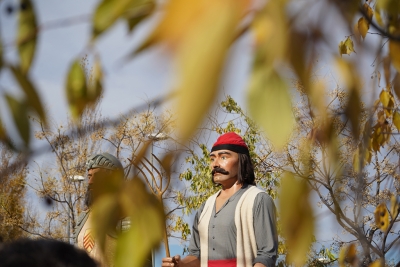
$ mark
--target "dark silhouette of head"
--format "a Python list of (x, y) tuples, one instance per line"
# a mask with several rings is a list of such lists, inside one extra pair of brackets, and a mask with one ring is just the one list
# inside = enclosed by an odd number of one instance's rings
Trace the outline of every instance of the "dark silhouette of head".
[(97, 267), (98, 265), (86, 252), (70, 244), (55, 240), (35, 239), (37, 240), (29, 239), (20, 239), (12, 242), (0, 244), (0, 267), (48, 267)]
[[(254, 168), (250, 156), (248, 147), (242, 137), (237, 134), (233, 132), (229, 132), (220, 136), (214, 144), (210, 152), (221, 150), (229, 150), (238, 153), (238, 175), (237, 180), (239, 184), (246, 184), (255, 185), (255, 181)], [(225, 174), (226, 170), (219, 168), (212, 169), (212, 173), (217, 172)]]

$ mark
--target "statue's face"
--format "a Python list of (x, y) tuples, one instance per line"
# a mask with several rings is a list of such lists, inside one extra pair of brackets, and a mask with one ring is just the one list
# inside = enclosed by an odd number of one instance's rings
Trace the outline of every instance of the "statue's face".
[(213, 151), (210, 155), (210, 166), (212, 171), (213, 177), (213, 182), (223, 185), (227, 183), (234, 183), (237, 181), (238, 171), (238, 166), (239, 158), (238, 153), (228, 150), (219, 150)]
[(90, 188), (90, 185), (94, 183), (97, 177), (98, 178), (104, 171), (104, 169), (98, 168), (92, 168), (94, 169), (89, 169), (88, 172), (88, 183)]

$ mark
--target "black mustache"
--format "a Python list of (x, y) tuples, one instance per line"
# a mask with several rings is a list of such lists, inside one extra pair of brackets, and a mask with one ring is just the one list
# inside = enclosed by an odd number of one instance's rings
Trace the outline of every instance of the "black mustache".
[(229, 173), (229, 172), (222, 168), (217, 167), (212, 170), (212, 175), (214, 175), (216, 173), (220, 173), (224, 175), (228, 175)]

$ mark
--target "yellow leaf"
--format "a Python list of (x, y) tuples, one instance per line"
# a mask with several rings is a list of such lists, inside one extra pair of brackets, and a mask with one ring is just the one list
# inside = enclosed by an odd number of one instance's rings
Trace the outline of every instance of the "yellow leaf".
[(346, 54), (350, 55), (352, 53), (350, 52), (355, 52), (354, 47), (353, 41), (352, 41), (350, 37), (347, 37), (345, 41), (341, 41), (339, 45), (339, 51), (340, 55)]
[(183, 18), (170, 18), (171, 21), (166, 21), (159, 36), (166, 39), (167, 43), (177, 45), (176, 49), (178, 63), (179, 79), (176, 108), (177, 112), (177, 124), (180, 125), (178, 133), (183, 142), (192, 136), (203, 119), (218, 92), (219, 80), (225, 61), (225, 56), (232, 41), (237, 26), (239, 22), (240, 6), (237, 1), (233, 2), (229, 0), (211, 1), (190, 1), (174, 0), (182, 5), (175, 7), (179, 9), (169, 11), (179, 17), (187, 15), (175, 12), (185, 12), (180, 8), (188, 7), (188, 13), (194, 13), (193, 6), (200, 8), (195, 16), (196, 20), (188, 22), (192, 27), (186, 29), (187, 25), (179, 25), (179, 29), (173, 29), (177, 20), (183, 20)]
[(393, 115), (393, 123), (398, 131), (399, 133), (400, 131), (400, 113), (397, 111), (395, 111)]
[[(115, 265), (116, 267), (135, 266), (143, 266), (146, 259), (149, 255), (152, 249), (158, 247), (159, 243), (162, 239), (165, 227), (165, 222), (164, 211), (160, 202), (152, 194), (148, 193), (145, 185), (142, 180), (136, 178), (126, 182), (120, 195), (120, 201), (123, 214), (128, 215), (131, 219), (130, 229), (126, 233), (122, 233), (119, 237), (117, 247)], [(131, 253), (133, 248), (136, 253)]]
[(353, 155), (353, 170), (357, 173), (359, 173), (361, 168), (360, 167), (360, 152), (358, 148)]
[(296, 179), (289, 173), (285, 173), (282, 181), (279, 205), (280, 216), (282, 228), (282, 234), (285, 239), (286, 244), (291, 252), (288, 256), (289, 262), (293, 262), (296, 266), (302, 266), (305, 262), (307, 258), (307, 253), (309, 250), (312, 243), (314, 228), (314, 217), (312, 207), (311, 207), (309, 198), (310, 190), (305, 180)]
[(256, 67), (253, 71), (248, 90), (248, 105), (250, 114), (254, 119), (262, 128), (268, 138), (277, 150), (281, 150), (287, 143), (294, 128), (294, 119), (292, 111), (291, 98), (289, 92), (289, 88), (285, 81), (274, 71), (268, 70), (268, 66), (256, 66)]
[(391, 212), (392, 220), (395, 220), (397, 217), (399, 213), (400, 209), (399, 201), (397, 196), (396, 195), (392, 195), (391, 198), (391, 206), (390, 208)]
[(286, 7), (283, 1), (268, 1), (267, 3), (260, 12), (258, 12), (252, 23), (251, 28), (255, 38), (256, 60), (266, 61), (272, 62), (276, 59), (281, 59), (287, 55), (288, 41), (289, 43), (288, 28), (289, 28), (285, 13), (286, 11)]
[(46, 124), (47, 121), (45, 112), (44, 111), (39, 95), (38, 95), (34, 86), (27, 75), (23, 74), (19, 68), (16, 68), (10, 65), (10, 69), (15, 79), (19, 84), (21, 88), (24, 92), (29, 105), (29, 107), (30, 105), (39, 116), (42, 122)]
[(388, 211), (385, 204), (383, 202), (376, 207), (374, 214), (375, 218), (375, 222), (376, 226), (384, 232), (386, 232), (388, 228), (389, 224), (389, 216)]
[(10, 95), (6, 94), (6, 99), (15, 124), (17, 128), (19, 134), (21, 138), (24, 142), (25, 147), (29, 147), (28, 146), (30, 142), (30, 125), (28, 117), (27, 107), (26, 103), (19, 101)]
[(385, 91), (387, 90), (382, 90), (379, 97), (381, 102), (384, 108), (385, 106), (385, 108), (389, 105), (390, 97), (389, 92)]
[(369, 265), (368, 267), (384, 267), (384, 264), (383, 264), (381, 259), (378, 259), (376, 260)]
[(343, 246), (340, 250), (338, 262), (340, 267), (345, 267), (347, 262), (353, 266), (355, 266), (358, 260), (357, 257), (357, 249), (354, 243), (351, 244), (347, 246)]
[(37, 37), (37, 24), (33, 4), (31, 0), (25, 0), (21, 3), (21, 7), (19, 10), (18, 24), (17, 43), (20, 60), (21, 71), (25, 74), (28, 72), (34, 57), (36, 45)]
[(363, 11), (364, 11), (366, 15), (369, 20), (372, 20), (374, 13), (373, 9), (371, 8), (369, 4), (365, 3), (364, 3), (363, 7)]
[(103, 92), (103, 88), (102, 84), (103, 74), (100, 62), (98, 58), (96, 58), (93, 69), (93, 79), (89, 85), (88, 88), (88, 101), (92, 104), (96, 103), (96, 102), (102, 94)]
[(391, 61), (397, 72), (400, 72), (400, 42), (391, 40), (389, 42), (389, 55), (391, 59)]
[(369, 22), (363, 17), (361, 17), (358, 21), (358, 30), (361, 35), (363, 38), (364, 40), (365, 38), (365, 37), (369, 29)]
[(71, 113), (74, 119), (78, 119), (80, 117), (88, 103), (87, 88), (85, 73), (81, 65), (79, 60), (75, 60), (71, 65), (68, 74), (66, 84), (66, 93)]

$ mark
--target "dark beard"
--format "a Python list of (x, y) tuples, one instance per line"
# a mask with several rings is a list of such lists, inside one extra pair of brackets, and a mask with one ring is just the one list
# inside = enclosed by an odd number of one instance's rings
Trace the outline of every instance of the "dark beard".
[(93, 196), (92, 191), (89, 186), (86, 192), (85, 197), (85, 198), (84, 202), (87, 207), (90, 208), (93, 203)]

